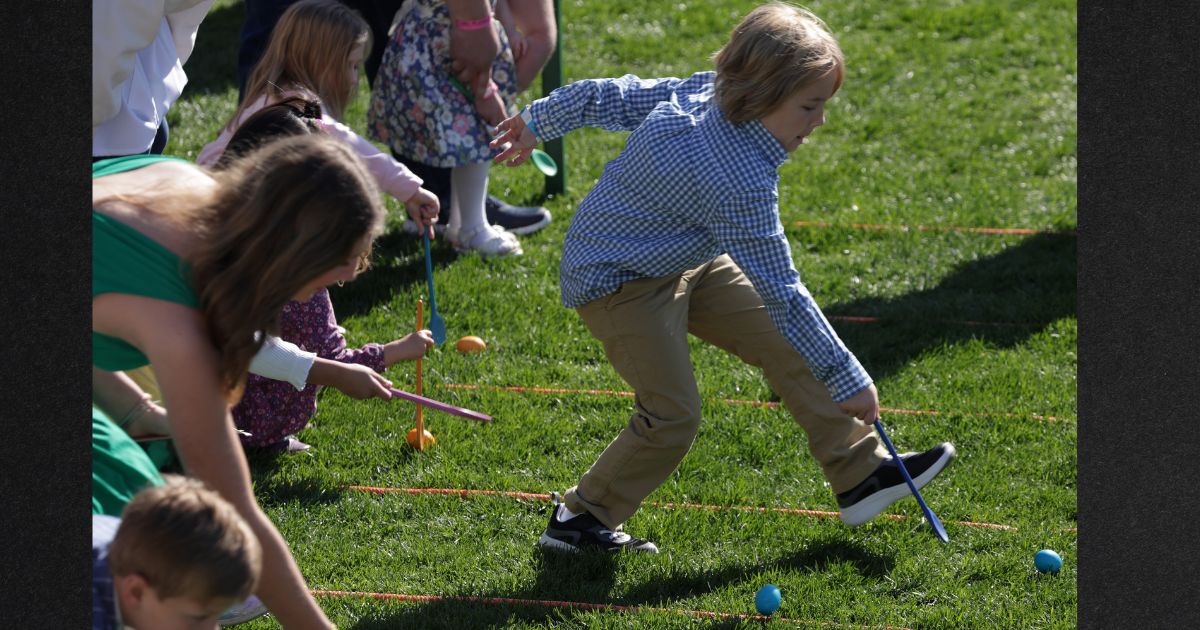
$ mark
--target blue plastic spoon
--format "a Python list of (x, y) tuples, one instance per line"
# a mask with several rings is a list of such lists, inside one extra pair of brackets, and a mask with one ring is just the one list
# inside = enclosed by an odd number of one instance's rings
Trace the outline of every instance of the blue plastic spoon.
[(423, 238), (426, 270), (429, 295), (430, 311), (430, 317), (429, 324), (435, 344), (441, 344), (445, 342), (446, 336), (446, 327), (444, 321), (437, 308), (434, 287), (430, 248), (430, 241), (428, 229), (423, 232)]

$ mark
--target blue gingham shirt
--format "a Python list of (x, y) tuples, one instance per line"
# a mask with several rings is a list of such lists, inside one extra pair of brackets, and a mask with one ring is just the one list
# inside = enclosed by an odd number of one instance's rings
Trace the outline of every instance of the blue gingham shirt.
[(721, 112), (714, 97), (714, 72), (699, 72), (686, 79), (672, 78), (643, 80), (635, 76), (580, 81), (560, 88), (529, 106), (533, 130), (541, 141), (560, 137), (580, 127), (591, 126), (613, 131), (632, 131), (621, 154), (607, 164), (598, 183), (581, 202), (566, 235), (560, 271), (563, 305), (573, 309), (616, 291), (625, 281), (678, 274), (727, 253), (749, 278), (781, 333), (807, 362), (814, 375), (828, 386), (834, 401), (844, 401), (872, 383), (870, 376), (838, 337), (799, 278), (778, 212), (778, 168), (788, 159), (785, 149), (758, 120), (731, 124)]

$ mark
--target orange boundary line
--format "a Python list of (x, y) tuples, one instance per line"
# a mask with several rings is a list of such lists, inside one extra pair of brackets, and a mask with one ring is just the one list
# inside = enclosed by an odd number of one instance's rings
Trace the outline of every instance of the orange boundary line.
[(1076, 236), (1076, 230), (1051, 230), (1020, 228), (1001, 228), (940, 226), (873, 224), (862, 224), (858, 223), (844, 224), (816, 221), (800, 221), (792, 222), (799, 227), (810, 227), (825, 228), (846, 227), (879, 231), (888, 230), (907, 231), (911, 230), (935, 232), (976, 233), (994, 235), (1035, 235), (1046, 234)]
[[(492, 386), (445, 383), (440, 386), (450, 389), (469, 390), (483, 390), (525, 393), (550, 394), (577, 394), (633, 397), (635, 392), (608, 390), (552, 388), (517, 386)], [(1059, 422), (1059, 417), (1036, 414), (1023, 414), (992, 412), (963, 412), (963, 415), (982, 417), (1027, 418), (1049, 422)], [(722, 403), (771, 408), (777, 408), (781, 406), (780, 402), (731, 399), (719, 399)], [(880, 407), (882, 412), (906, 415), (942, 415), (941, 411)]]
[[(463, 498), (482, 496), (503, 496), (524, 500), (551, 501), (551, 495), (546, 493), (532, 493), (515, 491), (441, 488), (398, 488), (345, 485), (344, 489), (375, 494), (393, 494), (457, 496)], [(760, 507), (750, 506), (723, 506), (687, 503), (674, 503), (646, 502), (648, 506), (666, 509), (690, 509), (714, 511), (723, 511), (727, 510), (748, 512), (789, 514), (823, 518), (838, 518), (838, 512), (793, 508)], [(968, 521), (947, 521), (962, 526), (1009, 531), (1017, 531), (1016, 527), (1008, 525)], [(910, 516), (894, 514), (882, 514), (884, 518), (897, 521), (911, 520)], [(1077, 533), (1077, 528), (1065, 528), (1060, 531)]]
[(883, 628), (897, 630), (911, 630), (906, 628), (894, 626), (872, 626), (850, 625), (782, 617), (715, 612), (711, 611), (624, 605), (558, 600), (545, 600), (499, 597), (420, 595), (313, 589), (311, 593), (318, 597), (346, 597), (413, 602), (458, 602), (491, 605), (533, 606), (616, 612), (665, 612), (704, 618), (765, 621), (772, 620), (804, 624), (819, 624), (826, 627), (849, 628)]

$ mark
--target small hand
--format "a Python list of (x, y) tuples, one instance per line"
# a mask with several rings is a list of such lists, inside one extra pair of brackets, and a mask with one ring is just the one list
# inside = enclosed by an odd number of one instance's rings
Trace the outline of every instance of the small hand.
[(438, 197), (431, 192), (423, 188), (419, 188), (415, 194), (404, 202), (408, 213), (414, 222), (424, 226), (433, 226), (437, 221), (440, 209)]
[(390, 392), (391, 382), (367, 366), (356, 364), (342, 364), (343, 369), (339, 371), (334, 386), (348, 396), (355, 399), (367, 399), (376, 397), (388, 400), (392, 397)]
[(402, 338), (388, 343), (384, 345), (384, 363), (388, 366), (403, 360), (415, 360), (424, 356), (429, 348), (435, 344), (430, 330), (424, 329), (407, 335)]
[(475, 98), (474, 104), (476, 111), (482, 119), (490, 125), (494, 125), (501, 121), (506, 117), (507, 113), (503, 100), (493, 83), (489, 83), (489, 93), (481, 97)]
[(507, 161), (507, 165), (511, 167), (520, 165), (527, 160), (538, 143), (538, 139), (529, 129), (520, 115), (516, 115), (500, 122), (496, 127), (496, 138), (490, 142), (489, 147), (495, 149), (504, 146), (502, 152), (495, 157), (494, 161), (498, 163)]
[(492, 65), (500, 51), (499, 37), (495, 28), (483, 28), (463, 31), (455, 26), (450, 29), (450, 56), (452, 60), (451, 68), (454, 75), (469, 86), (474, 94), (483, 94), (491, 74)]
[(845, 413), (870, 424), (879, 418), (880, 412), (877, 390), (873, 383), (846, 400), (838, 403), (839, 408)]

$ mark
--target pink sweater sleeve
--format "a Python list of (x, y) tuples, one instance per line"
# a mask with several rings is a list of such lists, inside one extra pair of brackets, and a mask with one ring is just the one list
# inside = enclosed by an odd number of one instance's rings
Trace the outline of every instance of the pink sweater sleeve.
[(346, 142), (361, 159), (381, 189), (402, 202), (413, 196), (424, 182), (404, 165), (379, 149), (345, 125), (326, 115), (322, 116), (329, 134)]
[[(402, 202), (408, 200), (422, 185), (423, 181), (404, 165), (380, 150), (349, 128), (326, 114), (322, 114), (322, 120), (329, 135), (347, 143), (354, 152), (360, 157), (381, 190), (391, 195)], [(211, 166), (217, 162), (233, 135), (229, 128), (223, 128), (218, 138), (204, 147), (197, 158), (196, 163), (203, 166)], [(266, 106), (268, 97), (264, 96), (249, 105), (232, 128), (236, 129), (244, 120)]]

